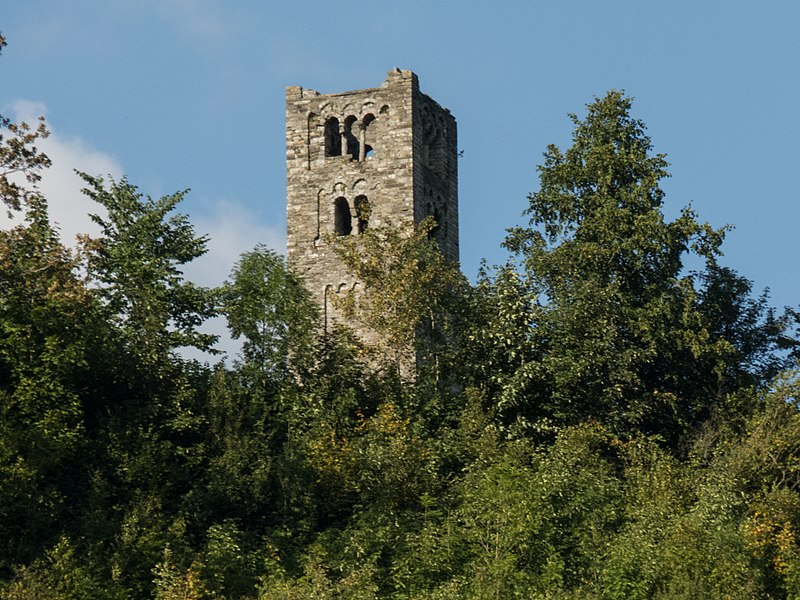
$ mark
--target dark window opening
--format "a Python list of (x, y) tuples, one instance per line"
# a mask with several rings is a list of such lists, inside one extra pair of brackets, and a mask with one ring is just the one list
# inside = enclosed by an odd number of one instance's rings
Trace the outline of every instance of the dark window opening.
[(349, 205), (347, 201), (344, 197), (338, 197), (334, 203), (334, 226), (336, 234), (342, 236), (351, 234), (352, 230), (352, 218)]
[(354, 202), (357, 218), (357, 231), (360, 235), (366, 231), (371, 213), (371, 209), (370, 204), (366, 196), (361, 195), (355, 198)]
[(377, 119), (372, 113), (365, 115), (362, 121), (363, 134), (362, 138), (364, 147), (362, 160), (365, 160), (370, 157), (374, 156), (374, 147), (368, 142), (373, 141), (373, 137), (375, 133), (374, 127), (370, 128), (371, 124)]
[(341, 156), (341, 135), (339, 129), (339, 120), (335, 117), (329, 117), (325, 123), (325, 157)]
[(347, 152), (356, 162), (359, 158), (359, 141), (354, 132), (353, 131), (353, 125), (357, 121), (356, 117), (351, 115), (345, 119), (345, 136), (347, 144)]

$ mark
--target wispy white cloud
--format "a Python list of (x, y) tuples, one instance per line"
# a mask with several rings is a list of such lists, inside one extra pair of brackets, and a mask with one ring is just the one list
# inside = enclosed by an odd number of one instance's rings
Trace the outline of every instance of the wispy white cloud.
[(211, 204), (203, 215), (191, 218), (196, 231), (209, 236), (208, 253), (188, 266), (187, 274), (192, 280), (204, 285), (213, 286), (220, 285), (229, 275), (233, 267), (242, 253), (251, 250), (259, 243), (283, 253), (285, 245), (285, 237), (274, 228), (259, 221), (259, 217), (243, 205), (232, 201), (218, 201)]
[[(85, 182), (75, 173), (75, 169), (95, 175), (121, 177), (123, 170), (117, 161), (111, 156), (93, 148), (85, 141), (79, 137), (64, 136), (52, 130), (50, 136), (37, 145), (52, 160), (52, 166), (43, 172), (39, 188), (48, 202), (51, 222), (58, 226), (64, 244), (74, 245), (76, 235), (83, 233), (97, 234), (99, 230), (89, 217), (89, 213), (102, 213), (101, 208), (82, 192)], [(12, 105), (13, 120), (34, 123), (40, 115), (45, 116), (47, 111), (44, 104), (20, 99)], [(6, 226), (10, 224), (4, 214), (0, 226)]]
[[(64, 244), (73, 245), (76, 235), (82, 233), (98, 234), (98, 229), (87, 215), (100, 212), (101, 208), (82, 192), (85, 183), (74, 171), (82, 171), (93, 175), (108, 176), (119, 180), (125, 171), (114, 157), (96, 149), (80, 137), (63, 135), (51, 129), (51, 134), (38, 145), (51, 158), (52, 166), (43, 172), (39, 187), (49, 204), (51, 221), (59, 226)], [(251, 249), (261, 243), (282, 253), (286, 238), (274, 228), (261, 222), (259, 217), (241, 203), (229, 199), (212, 201), (205, 204), (203, 214), (190, 217), (197, 233), (209, 236), (209, 252), (187, 268), (187, 275), (203, 285), (215, 286), (221, 284), (228, 275), (241, 253)], [(46, 105), (21, 99), (12, 105), (13, 120), (34, 123), (40, 115), (46, 115)], [(0, 225), (8, 226), (8, 220), (3, 220)]]
[[(280, 252), (285, 251), (285, 237), (274, 228), (260, 222), (257, 216), (244, 206), (233, 201), (219, 201), (210, 205), (204, 215), (191, 219), (196, 231), (209, 237), (208, 253), (188, 265), (185, 270), (187, 278), (201, 285), (212, 287), (219, 286), (227, 279), (242, 253), (251, 250), (259, 243)], [(221, 316), (206, 322), (201, 329), (205, 332), (220, 336), (217, 348), (233, 359), (241, 349), (241, 341), (232, 340), (227, 329), (226, 320)], [(219, 359), (194, 350), (188, 349), (183, 352), (184, 357), (213, 362)]]

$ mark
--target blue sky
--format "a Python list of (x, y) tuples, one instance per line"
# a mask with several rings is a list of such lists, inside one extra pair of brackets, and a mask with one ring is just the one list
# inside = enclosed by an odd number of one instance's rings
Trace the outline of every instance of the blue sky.
[(159, 195), (191, 187), (184, 206), (199, 231), (212, 235), (211, 255), (189, 273), (207, 285), (223, 281), (239, 253), (261, 241), (282, 251), (285, 242), (284, 87), (293, 84), (330, 93), (379, 85), (393, 66), (416, 71), (423, 90), (452, 111), (459, 124), (462, 268), (472, 278), (482, 258), (500, 263), (505, 228), (521, 223), (528, 193), (537, 188), (536, 168), (548, 142), (567, 147), (572, 129), (566, 113), (583, 114), (585, 104), (612, 88), (623, 89), (634, 99), (634, 114), (646, 122), (656, 150), (667, 154), (673, 177), (664, 182), (667, 215), (674, 216), (689, 202), (712, 226), (735, 225), (726, 242), (724, 263), (754, 281), (757, 289), (769, 287), (775, 306), (800, 304), (799, 252), (800, 192), (795, 182), (800, 162), (800, 1), (683, 1), (496, 1), (492, 2), (381, 1), (131, 0), (7, 1), (0, 12), (0, 28), (9, 44), (0, 60), (0, 113), (26, 117), (45, 112), (53, 132), (47, 148), (56, 163), (43, 186), (66, 235), (86, 227), (82, 215), (92, 209), (81, 197), (71, 168), (126, 176), (148, 194)]

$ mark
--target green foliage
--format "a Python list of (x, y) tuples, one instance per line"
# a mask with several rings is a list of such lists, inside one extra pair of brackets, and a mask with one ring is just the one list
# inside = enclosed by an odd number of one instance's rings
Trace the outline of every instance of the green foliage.
[(93, 576), (80, 559), (72, 542), (67, 537), (61, 537), (56, 545), (47, 551), (43, 557), (26, 566), (17, 568), (14, 578), (7, 585), (0, 585), (0, 593), (6, 600), (38, 600), (44, 598), (56, 600), (100, 600), (113, 597), (103, 583)]
[[(541, 376), (541, 349), (537, 345), (536, 334), (532, 326), (540, 309), (536, 298), (531, 296), (525, 282), (516, 269), (506, 266), (491, 274), (486, 268), (482, 269), (472, 298), (472, 320), (467, 329), (462, 359), (472, 384), (483, 388), (494, 401), (501, 413), (512, 418), (529, 390)], [(538, 424), (541, 428), (544, 424), (544, 418), (540, 416)]]
[[(668, 223), (662, 215), (663, 195), (658, 182), (668, 175), (664, 155), (653, 155), (643, 123), (630, 116), (631, 101), (616, 91), (590, 104), (584, 120), (574, 115), (573, 145), (564, 152), (550, 145), (540, 170), (540, 190), (530, 195), (530, 226), (512, 229), (504, 244), (521, 259), (520, 292), (507, 296), (513, 264), (500, 271), (494, 287), (501, 312), (513, 321), (528, 321), (528, 335), (495, 339), (489, 356), (512, 355), (519, 363), (506, 361), (502, 396), (518, 413), (532, 422), (571, 424), (593, 417), (620, 433), (644, 432), (661, 435), (675, 447), (697, 422), (707, 419), (728, 394), (747, 385), (764, 384), (780, 364), (773, 352), (783, 327), (761, 301), (749, 301), (749, 283), (715, 264), (724, 233), (700, 222), (692, 210), (686, 208), (676, 220)], [(706, 286), (698, 293), (693, 277), (683, 272), (685, 254), (694, 253), (707, 264), (698, 277)]]
[(419, 223), (411, 233), (388, 222), (384, 227), (370, 228), (358, 237), (341, 236), (334, 239), (336, 252), (347, 267), (364, 286), (363, 291), (349, 293), (343, 297), (333, 297), (347, 319), (358, 323), (375, 333), (375, 345), (380, 353), (379, 357), (396, 366), (419, 353), (423, 359), (428, 355), (436, 356), (453, 335), (452, 321), (457, 311), (455, 300), (464, 289), (464, 280), (456, 265), (444, 258), (436, 243), (429, 236), (436, 225), (431, 217)]
[(239, 379), (233, 374), (227, 374), (219, 368), (214, 376), (208, 399), (208, 423), (206, 451), (208, 456), (205, 476), (207, 498), (215, 507), (216, 514), (221, 517), (242, 518), (255, 521), (270, 504), (274, 494), (276, 485), (275, 460), (280, 432), (276, 425), (277, 416), (275, 402), (276, 398), (253, 386), (248, 386), (249, 379)]
[[(344, 327), (322, 334), (310, 296), (279, 255), (260, 246), (242, 256), (222, 290), (209, 291), (184, 280), (181, 268), (206, 250), (185, 216), (172, 214), (183, 193), (152, 200), (131, 185), (83, 175), (89, 193), (108, 213), (93, 217), (103, 230), (97, 239), (83, 238), (81, 258), (62, 246), (47, 217), (47, 202), (31, 187), (45, 160), (32, 145), (44, 133), (7, 127), (18, 139), (0, 147), (0, 177), (18, 167), (33, 176), (26, 188), (4, 192), (8, 207), (24, 209), (25, 223), (0, 233), (0, 596), (7, 598), (332, 598), (794, 598), (800, 596), (800, 394), (797, 371), (783, 371), (798, 341), (786, 332), (796, 313), (776, 314), (763, 296), (752, 298), (750, 282), (716, 262), (723, 234), (699, 222), (690, 209), (670, 223), (661, 214), (666, 161), (653, 153), (642, 123), (630, 117), (630, 101), (615, 91), (590, 105), (569, 150), (547, 149), (539, 191), (530, 197), (531, 224), (511, 231), (506, 244), (517, 256), (502, 268), (484, 270), (472, 289), (429, 239), (431, 221), (410, 232), (378, 227), (336, 243), (340, 257), (366, 287), (337, 301), (343, 314), (372, 330), (375, 339), (358, 340)], [(213, 340), (196, 329), (218, 306), (244, 347), (239, 361), (210, 367), (180, 359), (180, 346), (209, 347)], [(706, 261), (703, 270), (687, 275), (682, 262), (689, 252)]]
[(713, 264), (704, 272), (697, 274), (702, 286), (698, 293), (699, 308), (705, 319), (712, 334), (729, 342), (732, 347), (732, 354), (728, 357), (725, 377), (732, 389), (749, 385), (763, 386), (790, 365), (782, 351), (795, 346), (797, 342), (786, 335), (790, 314), (776, 316), (775, 310), (768, 305), (768, 297), (766, 292), (756, 299), (751, 297), (752, 283), (731, 269)]
[[(26, 207), (31, 200), (39, 199), (41, 195), (34, 188), (41, 178), (40, 171), (50, 166), (51, 161), (35, 144), (48, 137), (49, 133), (45, 124), (44, 117), (40, 117), (38, 125), (34, 127), (25, 122), (15, 123), (0, 113), (0, 199), (8, 211), (18, 211)], [(5, 44), (5, 39), (0, 36), (0, 52)]]
[(302, 600), (309, 598), (324, 600), (332, 599), (365, 600), (378, 598), (377, 588), (373, 582), (373, 566), (369, 563), (361, 565), (338, 580), (333, 580), (324, 565), (324, 556), (315, 553), (305, 561), (302, 576), (293, 579), (288, 577), (279, 564), (273, 563), (260, 589), (259, 600)]
[(126, 340), (130, 352), (145, 363), (154, 364), (179, 347), (188, 346), (208, 351), (216, 340), (214, 335), (198, 333), (197, 328), (203, 321), (216, 313), (212, 296), (209, 291), (184, 280), (180, 267), (203, 255), (206, 251), (207, 238), (196, 235), (186, 216), (181, 214), (170, 215), (186, 193), (181, 192), (155, 200), (142, 197), (137, 188), (124, 179), (106, 184), (103, 179), (82, 173), (82, 177), (88, 186), (83, 192), (105, 209), (107, 216), (95, 214), (91, 218), (101, 227), (101, 237), (94, 239), (84, 236), (82, 244), (87, 257), (87, 269), (90, 276), (99, 286), (99, 293)]
[(67, 500), (79, 484), (80, 454), (86, 445), (81, 389), (86, 374), (88, 349), (97, 327), (93, 321), (98, 309), (88, 291), (74, 273), (77, 263), (71, 253), (61, 245), (46, 216), (46, 205), (40, 197), (30, 198), (26, 223), (0, 233), (0, 425), (0, 540), (0, 568), (7, 568), (13, 559), (29, 558), (53, 541), (54, 527), (69, 509)]
[[(8, 212), (27, 208), (29, 201), (41, 201), (41, 195), (36, 189), (36, 185), (41, 178), (40, 171), (50, 166), (51, 160), (34, 144), (48, 137), (49, 133), (45, 124), (44, 117), (39, 117), (39, 123), (35, 128), (24, 122), (15, 123), (0, 113), (0, 199)], [(0, 33), (0, 54), (6, 45), (6, 39)]]
[(184, 571), (171, 562), (171, 553), (166, 548), (163, 562), (159, 563), (154, 569), (155, 581), (155, 600), (202, 600), (208, 597), (208, 591), (199, 573), (202, 564), (194, 562)]
[(281, 380), (289, 374), (289, 361), (296, 368), (307, 370), (312, 364), (315, 329), (317, 325), (317, 311), (301, 281), (287, 270), (282, 257), (262, 246), (257, 246), (253, 251), (243, 254), (232, 273), (232, 281), (225, 284), (222, 293), (223, 307), (233, 339), (244, 337), (242, 356), (245, 365), (252, 365), (274, 380)]

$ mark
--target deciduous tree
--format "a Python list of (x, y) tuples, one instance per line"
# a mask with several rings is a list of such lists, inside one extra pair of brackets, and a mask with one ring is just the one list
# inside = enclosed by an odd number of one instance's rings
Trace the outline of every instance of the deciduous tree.
[[(512, 229), (504, 245), (519, 257), (529, 301), (537, 304), (530, 326), (534, 351), (532, 360), (516, 369), (527, 376), (512, 378), (507, 394), (526, 416), (552, 418), (563, 424), (595, 418), (621, 433), (637, 430), (661, 434), (673, 443), (694, 424), (707, 418), (721, 398), (738, 384), (730, 369), (741, 372), (735, 350), (742, 342), (715, 328), (708, 314), (704, 314), (694, 278), (683, 269), (686, 255), (693, 254), (706, 263), (708, 278), (719, 272), (716, 263), (724, 232), (701, 222), (689, 207), (675, 221), (667, 221), (662, 213), (664, 194), (658, 183), (667, 176), (665, 156), (654, 153), (643, 123), (631, 115), (631, 100), (614, 90), (589, 105), (585, 119), (570, 115), (575, 126), (572, 146), (565, 151), (549, 145), (540, 172), (540, 190), (530, 195), (530, 225)], [(747, 330), (747, 306), (740, 295), (723, 299), (740, 305), (742, 318), (731, 325), (744, 335), (775, 335), (768, 329)]]
[[(50, 159), (36, 146), (37, 142), (47, 137), (49, 133), (45, 125), (44, 118), (40, 117), (38, 125), (32, 126), (25, 122), (15, 123), (0, 113), (0, 198), (8, 210), (20, 210), (26, 203), (31, 194), (35, 194), (35, 185), (41, 178), (39, 172), (50, 165)], [(5, 38), (0, 33), (0, 53), (6, 44)], [(4, 130), (8, 132), (4, 137)]]
[(216, 340), (216, 336), (199, 332), (198, 327), (217, 312), (211, 291), (185, 280), (181, 267), (206, 253), (207, 238), (196, 234), (186, 215), (172, 213), (187, 192), (180, 192), (157, 199), (143, 196), (136, 187), (126, 180), (105, 182), (102, 178), (80, 173), (88, 187), (83, 191), (106, 210), (106, 215), (94, 214), (90, 217), (101, 227), (101, 236), (96, 238), (83, 237), (82, 244), (87, 257), (87, 271), (98, 286), (98, 292), (126, 340), (131, 353), (148, 364), (155, 364), (180, 347), (187, 346), (209, 351)]

